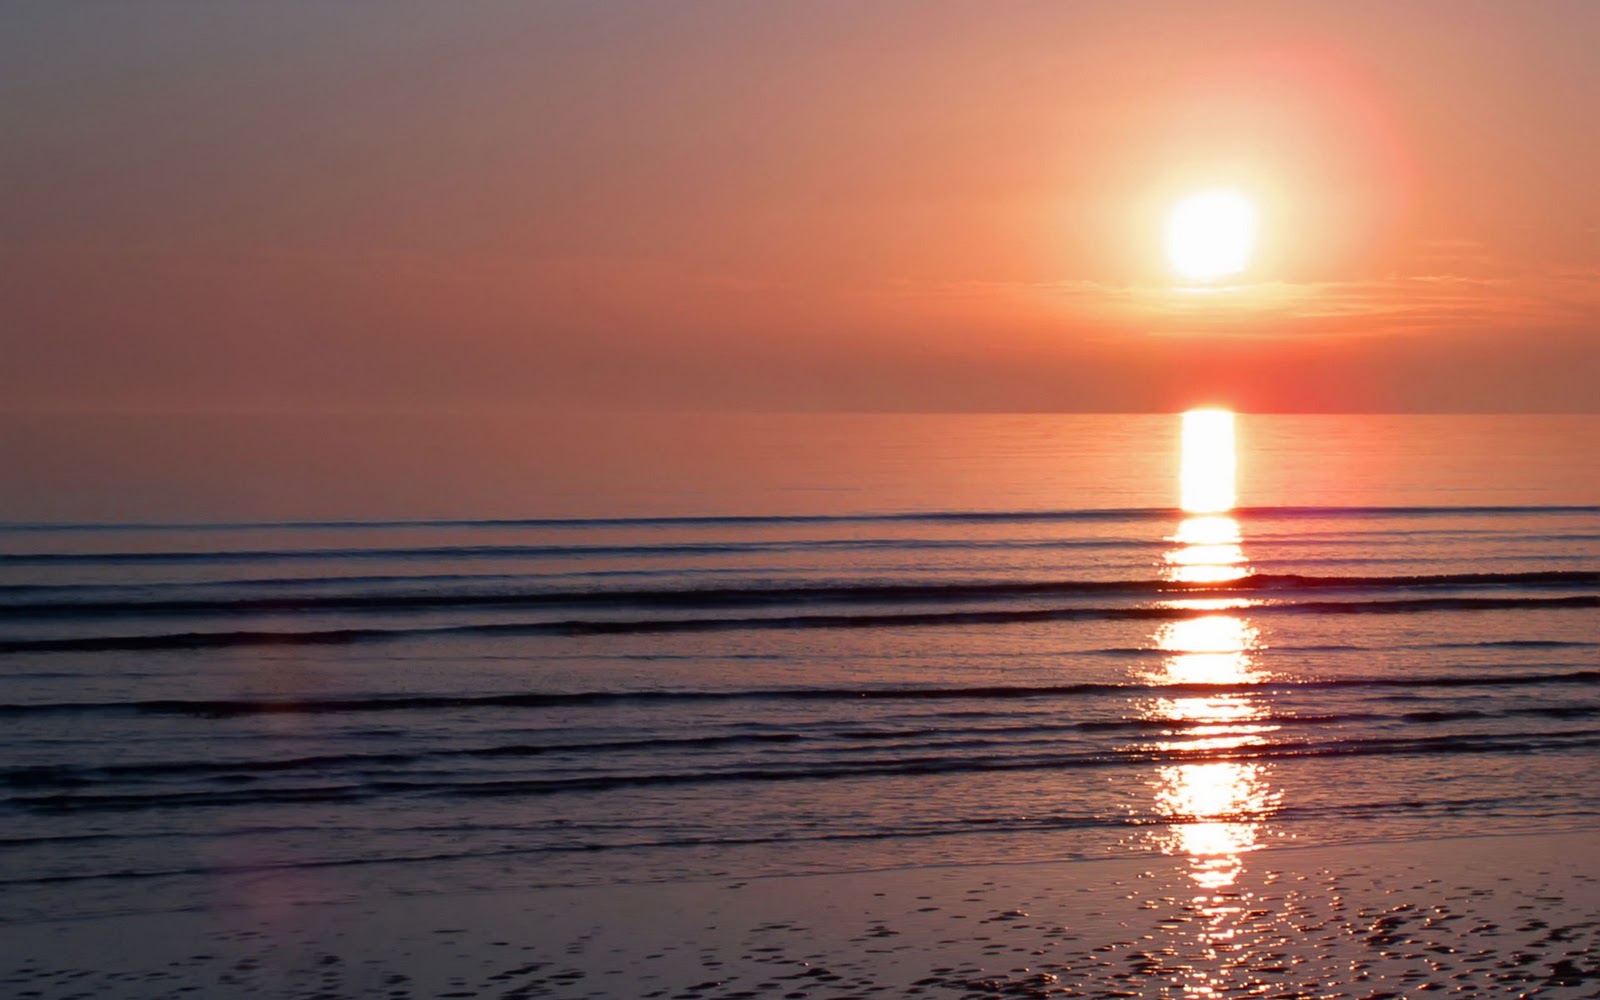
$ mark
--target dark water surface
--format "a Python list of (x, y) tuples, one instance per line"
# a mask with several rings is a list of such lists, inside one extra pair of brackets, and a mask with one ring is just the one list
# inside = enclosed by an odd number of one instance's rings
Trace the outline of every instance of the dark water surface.
[[(1271, 846), (1594, 828), (1600, 808), (1600, 421), (1592, 417), (1240, 417), (1234, 506), (1180, 510), (1179, 467), (1215, 471), (1223, 456), (1181, 454), (1177, 416), (626, 418), (439, 426), (348, 417), (313, 434), (248, 418), (176, 429), (153, 418), (92, 434), (83, 421), (10, 421), (0, 447), (20, 473), (0, 530), (1, 920), (343, 894), (838, 870), (974, 861), (1066, 859), (1163, 852), (1187, 859), (1198, 882), (1225, 886)], [(116, 442), (158, 451), (162, 461), (108, 460)]]

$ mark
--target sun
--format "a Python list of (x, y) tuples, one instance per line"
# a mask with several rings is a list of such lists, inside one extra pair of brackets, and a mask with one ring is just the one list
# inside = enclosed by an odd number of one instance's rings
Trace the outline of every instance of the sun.
[(1233, 190), (1210, 190), (1189, 195), (1176, 204), (1168, 217), (1166, 229), (1166, 249), (1170, 266), (1182, 279), (1203, 283), (1241, 272), (1248, 266), (1255, 242), (1256, 214), (1252, 201)]

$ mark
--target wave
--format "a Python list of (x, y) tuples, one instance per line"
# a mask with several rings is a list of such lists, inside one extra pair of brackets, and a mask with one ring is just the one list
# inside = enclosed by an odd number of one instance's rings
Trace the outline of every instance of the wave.
[[(629, 517), (476, 519), (358, 520), (115, 523), (19, 522), (0, 524), (0, 531), (37, 533), (86, 532), (130, 533), (160, 531), (175, 532), (305, 530), (371, 530), (425, 528), (528, 528), (561, 529), (565, 528), (747, 526), (806, 524), (847, 524), (885, 522), (963, 523), (1148, 520), (1168, 520), (1187, 516), (1183, 510), (1166, 507), (1008, 511), (998, 510), (867, 512), (836, 514), (647, 516)], [(1322, 519), (1330, 518), (1573, 515), (1600, 515), (1600, 505), (1480, 505), (1474, 506), (1406, 505), (1398, 506), (1258, 506), (1233, 508), (1229, 513), (1234, 517)]]
[(177, 807), (261, 806), (275, 804), (353, 802), (394, 795), (457, 798), (525, 796), (730, 783), (759, 783), (1116, 767), (1132, 765), (1352, 757), (1532, 753), (1600, 746), (1600, 730), (1591, 729), (1537, 734), (1454, 734), (1431, 736), (1375, 737), (1337, 741), (1291, 740), (1223, 750), (1205, 747), (1090, 749), (1072, 752), (1006, 753), (991, 755), (852, 756), (759, 766), (541, 777), (439, 779), (371, 778), (352, 780), (329, 779), (307, 786), (131, 791), (51, 792), (11, 796), (11, 804), (34, 811), (120, 810)]
[(161, 699), (103, 702), (51, 702), (0, 704), (0, 717), (96, 713), (172, 715), (218, 718), (246, 716), (411, 711), (518, 709), (552, 709), (630, 704), (659, 704), (680, 702), (1057, 699), (1088, 695), (1143, 696), (1215, 696), (1347, 688), (1403, 688), (1521, 687), (1555, 685), (1588, 685), (1600, 682), (1600, 670), (1577, 670), (1568, 672), (1506, 675), (1455, 674), (1430, 677), (1378, 676), (1300, 680), (1273, 679), (1249, 683), (1213, 684), (1196, 683), (1166, 684), (1087, 682), (1062, 685), (900, 686), (813, 687), (710, 690), (579, 691), (472, 695), (378, 695), (290, 700), (250, 699)]
[(1154, 579), (1098, 581), (1046, 580), (997, 582), (813, 584), (782, 586), (597, 589), (569, 591), (483, 590), (460, 592), (430, 592), (310, 594), (247, 597), (15, 600), (0, 604), (9, 613), (40, 617), (143, 614), (193, 615), (363, 610), (372, 611), (476, 607), (733, 607), (801, 603), (926, 603), (1107, 594), (1166, 595), (1177, 593), (1271, 593), (1316, 591), (1451, 588), (1579, 588), (1600, 586), (1600, 571), (1541, 571), (1527, 572), (1378, 576), (1327, 576), (1257, 573), (1233, 581), (1185, 582)]
[[(1052, 745), (1069, 736), (1099, 738), (1116, 736), (1177, 739), (1211, 724), (1197, 720), (1132, 717), (1042, 724), (1033, 721), (948, 725), (884, 724), (877, 727), (821, 726), (794, 731), (561, 742), (500, 744), (400, 752), (386, 751), (314, 754), (294, 757), (208, 760), (187, 759), (80, 765), (24, 765), (0, 769), (0, 785), (23, 791), (190, 779), (205, 781), (244, 781), (297, 772), (326, 775), (337, 769), (400, 769), (484, 760), (516, 760), (547, 757), (593, 761), (610, 754), (609, 762), (658, 758), (662, 754), (689, 754), (679, 759), (690, 762), (695, 754), (780, 746), (824, 755), (889, 750), (988, 751)], [(1429, 724), (1527, 719), (1567, 722), (1600, 718), (1600, 702), (1579, 704), (1522, 706), (1496, 709), (1417, 710), (1394, 713), (1349, 712), (1332, 715), (1270, 710), (1250, 719), (1251, 726), (1263, 731), (1322, 733), (1334, 726), (1388, 721)]]
[[(0, 640), (0, 654), (172, 650), (266, 646), (344, 645), (416, 638), (611, 635), (700, 632), (736, 630), (897, 628), (1103, 620), (1165, 621), (1202, 617), (1218, 613), (1215, 608), (1147, 607), (1088, 607), (735, 617), (669, 618), (638, 620), (593, 619), (402, 628), (351, 628), (297, 631), (247, 630)], [(1547, 610), (1600, 607), (1600, 594), (1557, 597), (1438, 597), (1361, 601), (1308, 601), (1259, 604), (1233, 610), (1255, 616), (1286, 614), (1394, 614), (1504, 610)]]

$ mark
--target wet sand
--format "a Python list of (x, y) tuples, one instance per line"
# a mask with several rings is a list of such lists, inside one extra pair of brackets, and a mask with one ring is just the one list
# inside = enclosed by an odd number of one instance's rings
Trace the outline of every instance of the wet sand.
[(0, 990), (16, 998), (229, 996), (434, 998), (443, 997), (765, 998), (1214, 996), (1396, 998), (1412, 995), (1600, 998), (1600, 835), (1596, 832), (1314, 848), (1274, 848), (1231, 859), (1152, 857), (1054, 864), (960, 866), (719, 881), (497, 891), (325, 903), (270, 904), (271, 893), (253, 892), (254, 903), (172, 914), (110, 917), (5, 927)]

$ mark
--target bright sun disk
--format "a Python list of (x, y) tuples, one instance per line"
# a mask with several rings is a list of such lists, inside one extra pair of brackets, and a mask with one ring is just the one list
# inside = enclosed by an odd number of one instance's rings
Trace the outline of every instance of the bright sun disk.
[(1256, 212), (1250, 200), (1238, 192), (1229, 190), (1211, 190), (1190, 195), (1177, 203), (1169, 214), (1166, 230), (1166, 249), (1170, 265), (1180, 277), (1197, 282), (1209, 282), (1221, 277), (1243, 271), (1248, 265), (1255, 243)]

